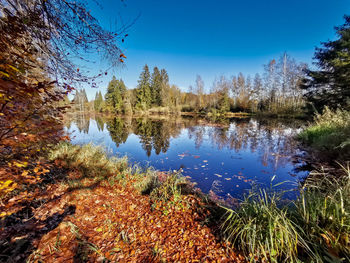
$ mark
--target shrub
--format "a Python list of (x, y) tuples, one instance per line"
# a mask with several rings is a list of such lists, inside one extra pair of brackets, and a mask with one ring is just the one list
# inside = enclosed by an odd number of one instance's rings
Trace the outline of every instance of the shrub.
[(348, 156), (350, 153), (350, 112), (344, 110), (338, 109), (333, 111), (326, 107), (322, 114), (316, 114), (314, 121), (309, 127), (299, 134), (299, 138), (305, 143), (323, 152), (327, 152), (327, 155)]

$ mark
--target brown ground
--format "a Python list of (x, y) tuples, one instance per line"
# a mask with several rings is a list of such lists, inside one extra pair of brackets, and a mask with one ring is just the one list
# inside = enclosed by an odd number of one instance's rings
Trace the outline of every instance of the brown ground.
[(0, 211), (8, 214), (0, 218), (0, 262), (153, 262), (243, 262), (243, 257), (237, 254), (224, 243), (215, 237), (214, 230), (206, 226), (203, 222), (209, 212), (203, 208), (200, 199), (192, 195), (183, 196), (181, 202), (175, 206), (168, 203), (152, 203), (148, 195), (142, 195), (132, 187), (132, 177), (123, 185), (118, 181), (112, 186), (106, 181), (97, 183), (87, 179), (82, 180), (80, 184), (73, 187), (61, 182), (63, 178), (79, 179), (80, 175), (78, 171), (69, 172), (64, 168), (55, 168), (45, 175), (45, 179), (12, 197), (2, 201)]

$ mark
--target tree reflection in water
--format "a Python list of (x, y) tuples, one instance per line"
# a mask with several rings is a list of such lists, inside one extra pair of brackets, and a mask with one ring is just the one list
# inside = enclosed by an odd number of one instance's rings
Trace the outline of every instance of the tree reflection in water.
[[(183, 131), (187, 132), (189, 140), (194, 142), (196, 149), (200, 149), (204, 141), (217, 149), (228, 149), (236, 151), (234, 152), (248, 151), (252, 153), (258, 153), (262, 165), (271, 167), (275, 170), (289, 162), (291, 157), (299, 153), (299, 151), (293, 138), (303, 123), (300, 121), (291, 121), (271, 119), (255, 119), (251, 118), (239, 119), (224, 119), (212, 121), (203, 119), (174, 117), (172, 118), (141, 118), (121, 117), (109, 118), (98, 116), (94, 118), (95, 119), (98, 131), (102, 131), (106, 128), (109, 132), (111, 138), (117, 147), (125, 143), (131, 134), (137, 135), (142, 148), (150, 158), (153, 150), (157, 156), (161, 153), (165, 153), (169, 150), (171, 138), (177, 138)], [(77, 125), (79, 132), (89, 133), (89, 127), (90, 117), (81, 115), (77, 115), (67, 122), (66, 127), (70, 127), (72, 121)]]

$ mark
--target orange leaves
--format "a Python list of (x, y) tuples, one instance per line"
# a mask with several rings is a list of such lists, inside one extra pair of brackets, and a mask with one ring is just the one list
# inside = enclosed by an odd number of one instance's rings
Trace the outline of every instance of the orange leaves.
[[(68, 180), (80, 180), (82, 188), (77, 188), (73, 191), (57, 192), (62, 184), (51, 184), (44, 192), (39, 192), (44, 200), (48, 199), (53, 201), (48, 202), (38, 209), (35, 216), (45, 220), (51, 214), (62, 214), (65, 206), (69, 205), (75, 207), (74, 216), (64, 218), (57, 228), (43, 236), (37, 249), (38, 254), (43, 261), (48, 262), (58, 261), (69, 262), (77, 255), (77, 248), (86, 245), (90, 248), (84, 255), (89, 262), (96, 262), (103, 258), (112, 262), (158, 262), (163, 261), (172, 262), (176, 261), (187, 262), (205, 262), (204, 256), (208, 262), (240, 262), (232, 251), (228, 251), (226, 247), (216, 239), (211, 229), (200, 223), (205, 219), (206, 211), (205, 207), (198, 210), (197, 206), (201, 205), (201, 201), (194, 195), (181, 196), (181, 203), (175, 203), (173, 199), (167, 201), (159, 201), (151, 208), (151, 201), (149, 196), (140, 194), (129, 184), (124, 185), (116, 183), (112, 186), (105, 182), (93, 186), (85, 184), (81, 176), (76, 175), (76, 170), (66, 174)], [(40, 163), (28, 164), (27, 175), (45, 172), (49, 168)], [(180, 204), (184, 207), (178, 207), (173, 204)]]

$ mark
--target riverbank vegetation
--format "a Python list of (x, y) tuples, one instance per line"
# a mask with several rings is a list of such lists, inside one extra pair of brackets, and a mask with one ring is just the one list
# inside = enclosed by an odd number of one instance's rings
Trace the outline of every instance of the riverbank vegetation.
[(314, 122), (306, 129), (300, 134), (299, 133), (299, 138), (306, 144), (310, 146), (314, 149), (320, 152), (320, 154), (327, 158), (342, 160), (347, 160), (350, 156), (350, 112), (345, 110), (338, 109), (332, 110), (326, 107), (321, 114), (316, 114), (314, 118)]
[[(198, 75), (194, 87), (185, 92), (170, 84), (166, 70), (154, 67), (151, 74), (146, 64), (140, 75), (138, 87), (130, 91), (121, 80), (113, 77), (104, 96), (99, 92), (93, 102), (88, 102), (84, 90), (76, 91), (72, 107), (77, 111), (91, 110), (116, 114), (129, 114), (150, 112), (169, 113), (187, 112), (208, 115), (224, 115), (230, 112), (281, 114), (301, 114), (305, 108), (324, 112), (316, 115), (314, 124), (301, 134), (300, 138), (307, 144), (342, 161), (341, 172), (336, 174), (320, 169), (311, 173), (300, 185), (297, 200), (286, 203), (282, 195), (272, 189), (253, 192), (234, 208), (222, 202), (215, 203), (197, 190), (177, 172), (166, 173), (129, 164), (126, 158), (109, 158), (103, 150), (90, 145), (74, 146), (65, 141), (70, 140), (63, 132), (62, 115), (68, 103), (68, 95), (77, 83), (82, 82), (96, 86), (95, 78), (86, 76), (83, 70), (75, 64), (80, 57), (83, 62), (85, 52), (101, 52), (112, 67), (124, 62), (125, 56), (120, 48), (127, 36), (128, 24), (116, 31), (104, 30), (86, 8), (84, 2), (67, 0), (25, 1), (1, 0), (0, 39), (0, 261), (5, 262), (161, 262), (169, 261), (236, 262), (253, 261), (292, 262), (349, 262), (350, 256), (350, 169), (348, 164), (349, 142), (349, 47), (350, 17), (345, 17), (345, 24), (337, 28), (338, 39), (324, 43), (316, 53), (319, 70), (307, 70), (304, 64), (296, 62), (285, 53), (279, 60), (271, 60), (265, 67), (264, 76), (246, 77), (241, 73), (230, 79), (221, 76), (213, 84), (210, 92), (205, 92), (203, 79)], [(137, 125), (141, 135), (156, 134), (158, 130), (145, 123)], [(116, 140), (122, 141), (125, 137), (117, 128), (125, 124), (111, 123)], [(149, 136), (144, 136), (145, 146), (150, 147)], [(99, 75), (108, 74), (102, 70)], [(156, 150), (163, 150), (158, 144)]]
[(211, 84), (210, 88), (205, 86), (201, 76), (197, 75), (194, 86), (190, 86), (188, 91), (183, 91), (175, 85), (169, 83), (169, 77), (166, 70), (154, 67), (151, 74), (148, 65), (144, 66), (138, 81), (138, 86), (134, 89), (128, 89), (122, 79), (112, 78), (103, 97), (101, 91), (96, 92), (95, 99), (88, 103), (85, 90), (77, 90), (73, 100), (73, 111), (94, 111), (120, 115), (145, 114), (192, 114), (208, 116), (230, 116), (236, 113), (243, 114), (256, 114), (274, 116), (302, 117), (304, 110), (305, 102), (302, 91), (299, 87), (305, 75), (306, 64), (297, 62), (285, 52), (278, 60), (273, 59), (265, 66), (263, 75), (257, 74), (253, 77), (245, 76), (241, 73), (230, 78), (221, 75)]
[(350, 191), (349, 144), (349, 74), (349, 45), (350, 17), (345, 15), (345, 23), (341, 26), (335, 28), (339, 39), (323, 43), (321, 48), (316, 49), (315, 59), (318, 70), (308, 70), (301, 86), (305, 91), (305, 97), (311, 110), (320, 112), (315, 114), (314, 121), (299, 136), (302, 142), (309, 147), (309, 153), (316, 153), (311, 161), (321, 166), (319, 162), (327, 163), (327, 167), (318, 169), (310, 173), (301, 184), (297, 200), (283, 205), (279, 204), (282, 200), (280, 195), (273, 191), (260, 190), (254, 191), (244, 199), (236, 209), (225, 208), (227, 212), (223, 226), (224, 232), (234, 245), (247, 253), (259, 255), (268, 259), (273, 262), (297, 262), (301, 261), (312, 262), (348, 262), (350, 258), (349, 228), (350, 224), (350, 208), (349, 201)]

